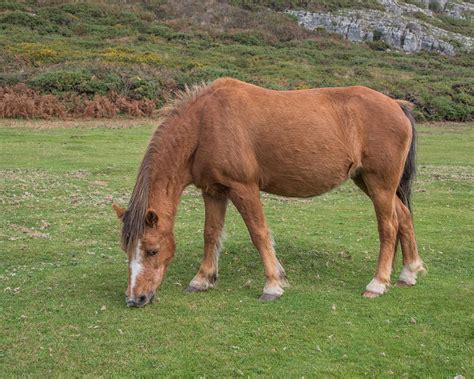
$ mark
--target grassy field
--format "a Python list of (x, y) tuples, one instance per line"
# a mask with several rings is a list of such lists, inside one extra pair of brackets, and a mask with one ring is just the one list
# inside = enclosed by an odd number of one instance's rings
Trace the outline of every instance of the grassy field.
[(1, 120), (0, 129), (1, 240), (0, 244), (1, 376), (109, 376), (113, 375), (234, 376), (291, 376), (452, 377), (458, 373), (468, 377), (474, 373), (473, 331), (474, 171), (474, 124), (444, 124), (419, 127), (419, 172), (414, 196), (416, 228), (420, 252), (430, 271), (414, 288), (403, 289), (393, 288), (383, 297), (370, 301), (359, 296), (373, 275), (377, 257), (376, 225), (370, 201), (350, 183), (329, 194), (310, 200), (300, 201), (264, 196), (265, 210), (277, 244), (277, 253), (287, 271), (292, 286), (278, 302), (262, 303), (257, 300), (264, 283), (263, 268), (242, 221), (231, 205), (226, 224), (228, 238), (221, 259), (220, 279), (217, 288), (209, 292), (189, 295), (182, 292), (199, 267), (202, 247), (203, 205), (198, 192), (189, 188), (181, 202), (176, 228), (177, 254), (155, 303), (142, 309), (126, 309), (124, 298), (127, 276), (126, 257), (119, 247), (119, 224), (111, 208), (112, 199), (126, 205), (134, 181), (134, 177), (152, 128), (150, 120), (95, 122), (62, 128), (60, 123), (52, 124)]

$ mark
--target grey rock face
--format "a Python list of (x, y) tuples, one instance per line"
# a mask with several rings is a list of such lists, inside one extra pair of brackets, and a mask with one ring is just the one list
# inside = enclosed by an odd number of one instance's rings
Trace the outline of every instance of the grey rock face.
[(388, 12), (398, 15), (420, 12), (430, 17), (433, 17), (433, 10), (450, 17), (459, 19), (464, 18), (466, 19), (470, 17), (470, 13), (474, 12), (474, 4), (466, 2), (457, 2), (445, 0), (418, 0), (419, 6), (407, 3), (399, 3), (395, 0), (378, 0), (378, 2), (382, 4)]
[[(421, 50), (438, 52), (447, 55), (455, 55), (456, 50), (451, 41), (456, 41), (461, 50), (470, 50), (474, 44), (474, 39), (457, 33), (451, 33), (423, 22), (406, 14), (419, 11), (423, 9), (410, 4), (400, 4), (394, 0), (379, 0), (385, 7), (385, 12), (371, 10), (357, 11), (341, 11), (334, 13), (313, 13), (302, 11), (286, 11), (297, 17), (299, 24), (308, 29), (313, 30), (321, 28), (331, 33), (336, 33), (351, 41), (356, 42), (382, 40), (389, 46), (402, 51), (413, 53)], [(437, 0), (440, 6), (446, 6), (446, 0)], [(425, 14), (430, 15), (431, 10), (424, 10)], [(426, 0), (429, 7), (430, 2)]]
[[(423, 13), (428, 15), (432, 14), (431, 8), (443, 13), (448, 16), (459, 19), (464, 18), (470, 18), (469, 13), (474, 11), (474, 4), (466, 2), (457, 2), (446, 0), (417, 0), (423, 8)], [(415, 6), (410, 4), (399, 4), (407, 10), (417, 8), (419, 8)], [(379, 0), (379, 2), (385, 5), (385, 3), (393, 3), (393, 0)]]
[(464, 2), (460, 3), (448, 3), (444, 10), (444, 14), (453, 18), (460, 19), (470, 19), (471, 16), (474, 11), (474, 4)]
[(404, 3), (399, 3), (393, 0), (378, 0), (378, 2), (382, 4), (385, 8), (388, 13), (398, 16), (408, 13), (415, 13), (420, 12), (430, 17), (433, 17), (433, 13), (429, 8), (429, 0), (420, 1), (420, 5), (425, 6), (422, 8), (412, 4)]

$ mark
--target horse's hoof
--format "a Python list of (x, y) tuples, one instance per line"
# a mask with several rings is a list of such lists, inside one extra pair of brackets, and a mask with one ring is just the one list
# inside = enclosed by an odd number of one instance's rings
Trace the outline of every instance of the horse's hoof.
[(193, 286), (188, 286), (184, 291), (184, 292), (189, 294), (192, 293), (205, 291), (201, 289)]
[(367, 290), (363, 292), (362, 296), (366, 298), (375, 298), (380, 296), (383, 294), (373, 292), (371, 291), (367, 291)]
[(406, 282), (402, 280), (398, 280), (396, 286), (399, 288), (401, 288), (411, 287), (415, 284), (411, 284)]
[(281, 297), (281, 295), (273, 294), (268, 294), (264, 293), (260, 296), (259, 300), (262, 301), (272, 301), (276, 300)]

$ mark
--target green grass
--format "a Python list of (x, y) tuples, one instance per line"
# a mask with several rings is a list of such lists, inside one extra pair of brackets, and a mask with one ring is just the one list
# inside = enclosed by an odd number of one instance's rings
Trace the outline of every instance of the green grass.
[[(203, 206), (198, 192), (190, 188), (183, 196), (176, 225), (177, 253), (155, 303), (140, 310), (125, 307), (124, 292), (127, 282), (126, 256), (119, 248), (119, 224), (111, 207), (111, 198), (125, 205), (134, 183), (135, 174), (152, 129), (149, 124), (127, 129), (77, 128), (41, 130), (13, 127), (0, 127), (1, 232), (0, 244), (1, 376), (115, 376), (119, 375), (228, 376), (305, 376), (438, 377), (469, 376), (473, 372), (473, 256), (474, 124), (419, 127), (419, 173), (414, 196), (416, 229), (420, 253), (430, 271), (413, 289), (393, 288), (383, 297), (371, 301), (360, 296), (375, 270), (378, 245), (375, 220), (370, 202), (351, 182), (324, 196), (304, 201), (264, 196), (265, 211), (277, 244), (277, 254), (285, 268), (292, 286), (278, 302), (262, 303), (257, 300), (264, 283), (263, 267), (239, 215), (231, 205), (226, 224), (228, 237), (221, 260), (218, 288), (206, 293), (187, 295), (182, 291), (197, 271), (202, 254)], [(398, 261), (394, 279), (401, 269)]]
[[(183, 7), (183, 2), (155, 0), (141, 6), (138, 2), (120, 6), (98, 2), (56, 4), (46, 1), (42, 7), (33, 2), (0, 4), (0, 86), (23, 83), (43, 94), (52, 94), (62, 97), (73, 94), (91, 97), (113, 91), (135, 99), (148, 98), (166, 99), (170, 91), (198, 82), (212, 80), (224, 76), (230, 76), (270, 88), (289, 89), (359, 85), (366, 85), (396, 98), (403, 98), (415, 102), (419, 119), (472, 121), (474, 117), (474, 78), (472, 69), (473, 53), (466, 53), (453, 57), (425, 53), (409, 55), (398, 51), (388, 51), (379, 44), (354, 44), (323, 32), (308, 32), (299, 27), (294, 19), (265, 6), (271, 6), (277, 10), (297, 4), (295, 0), (267, 1), (262, 2), (233, 0), (216, 2), (189, 1)], [(373, 8), (378, 4), (375, 0), (347, 1), (310, 1), (300, 3), (312, 9), (333, 10), (346, 7)]]

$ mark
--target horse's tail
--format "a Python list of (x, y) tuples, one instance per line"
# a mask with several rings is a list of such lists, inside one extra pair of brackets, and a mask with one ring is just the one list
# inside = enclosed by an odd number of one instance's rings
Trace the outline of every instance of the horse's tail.
[(415, 121), (413, 113), (413, 104), (407, 101), (401, 100), (397, 100), (397, 102), (404, 113), (409, 120), (411, 124), (412, 128), (412, 137), (410, 146), (407, 158), (405, 164), (403, 172), (399, 185), (397, 189), (397, 195), (401, 200), (408, 208), (411, 212), (411, 195), (412, 183), (416, 173), (416, 164), (415, 160), (416, 156), (416, 136)]

